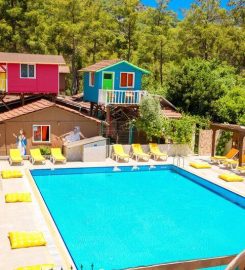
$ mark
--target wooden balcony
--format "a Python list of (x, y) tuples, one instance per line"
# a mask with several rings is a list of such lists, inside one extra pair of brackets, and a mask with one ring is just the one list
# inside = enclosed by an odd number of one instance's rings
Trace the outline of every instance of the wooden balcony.
[(147, 93), (147, 91), (141, 90), (108, 90), (100, 89), (99, 92), (99, 96), (98, 103), (104, 105), (137, 105), (141, 102), (143, 95), (144, 97)]

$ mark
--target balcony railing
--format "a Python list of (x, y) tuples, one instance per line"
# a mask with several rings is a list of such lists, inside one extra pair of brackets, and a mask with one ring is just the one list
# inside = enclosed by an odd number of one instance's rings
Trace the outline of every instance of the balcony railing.
[(0, 79), (0, 92), (5, 92), (6, 90), (7, 80), (5, 79)]
[(131, 105), (135, 105), (139, 104), (142, 98), (142, 97), (146, 95), (147, 91), (139, 90), (131, 91), (133, 90), (108, 90), (100, 89), (99, 92), (99, 104), (107, 105), (111, 105), (116, 104), (121, 105), (126, 104)]

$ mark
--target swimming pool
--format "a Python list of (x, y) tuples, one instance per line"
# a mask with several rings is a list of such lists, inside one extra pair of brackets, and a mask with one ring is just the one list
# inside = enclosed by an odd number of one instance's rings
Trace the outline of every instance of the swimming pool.
[(45, 170), (31, 170), (32, 175), (77, 267), (82, 264), (84, 269), (91, 269), (90, 264), (94, 263), (94, 269), (116, 269), (157, 264), (175, 261), (230, 255), (238, 253), (245, 248), (245, 237), (244, 233), (245, 223), (245, 199), (229, 191), (210, 183), (205, 180), (174, 166), (154, 166), (143, 166), (133, 168), (128, 166), (115, 169), (113, 167)]

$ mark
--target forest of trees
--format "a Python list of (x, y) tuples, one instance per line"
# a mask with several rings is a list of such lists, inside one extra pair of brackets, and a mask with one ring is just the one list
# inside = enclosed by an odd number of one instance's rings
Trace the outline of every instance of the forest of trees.
[(0, 51), (62, 54), (71, 68), (71, 73), (68, 85), (68, 92), (72, 94), (82, 91), (81, 76), (79, 69), (102, 59), (118, 58), (128, 60), (150, 71), (151, 75), (145, 78), (144, 89), (165, 96), (184, 112), (204, 116), (208, 116), (218, 121), (225, 121), (233, 123), (245, 123), (245, 80), (244, 76), (245, 56), (245, 5), (244, 0), (230, 0), (228, 9), (222, 8), (219, 0), (195, 0), (190, 9), (185, 11), (184, 20), (179, 20), (174, 12), (168, 9), (168, 0), (158, 0), (155, 8), (142, 6), (139, 0), (14, 0), (0, 0)]

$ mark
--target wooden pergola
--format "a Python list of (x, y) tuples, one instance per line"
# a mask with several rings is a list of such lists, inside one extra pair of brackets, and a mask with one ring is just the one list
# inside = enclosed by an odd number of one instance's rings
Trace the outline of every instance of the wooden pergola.
[(212, 132), (213, 130), (212, 139), (212, 156), (216, 155), (215, 154), (215, 149), (216, 133), (218, 130), (222, 130), (231, 132), (236, 136), (237, 140), (237, 148), (239, 151), (238, 156), (239, 154), (239, 166), (243, 165), (242, 164), (243, 148), (243, 143), (245, 135), (245, 127), (243, 126), (231, 124), (212, 123), (211, 126)]

